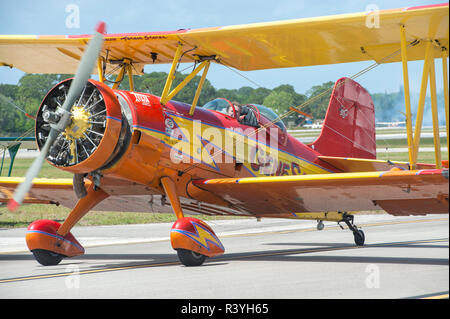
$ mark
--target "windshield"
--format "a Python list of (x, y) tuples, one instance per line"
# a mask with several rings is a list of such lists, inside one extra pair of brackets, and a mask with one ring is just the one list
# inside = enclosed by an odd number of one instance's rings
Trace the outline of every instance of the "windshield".
[(274, 111), (269, 108), (262, 105), (256, 104), (251, 104), (253, 105), (258, 109), (261, 115), (262, 115), (270, 121), (272, 122), (279, 127), (282, 131), (286, 131), (286, 127), (282, 120), (279, 117)]
[(232, 105), (228, 100), (222, 98), (218, 98), (206, 103), (203, 107), (203, 108), (216, 111), (230, 116), (234, 117), (234, 109)]

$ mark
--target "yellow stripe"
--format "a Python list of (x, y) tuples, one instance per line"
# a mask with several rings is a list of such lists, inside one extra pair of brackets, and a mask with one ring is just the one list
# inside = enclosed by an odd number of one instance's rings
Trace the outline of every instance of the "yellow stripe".
[[(3, 40), (12, 41), (13, 39), (15, 43), (20, 43), (20, 41), (20, 40), (24, 40), (37, 39), (37, 36), (35, 35), (0, 35), (0, 42)], [(19, 41), (15, 41), (18, 40), (19, 40)]]
[(423, 299), (447, 299), (449, 298), (449, 294), (448, 293), (446, 294), (438, 295), (422, 298)]
[[(54, 185), (63, 186), (72, 186), (73, 182), (72, 179), (60, 178), (56, 179), (48, 178), (36, 178), (34, 179), (33, 180), (33, 185), (46, 185), (50, 186)], [(19, 184), (23, 182), (24, 181), (24, 177), (0, 177), (0, 184)]]
[[(304, 175), (282, 176), (273, 176), (253, 178), (251, 177), (237, 179), (235, 178), (225, 179), (216, 180), (222, 183), (226, 183), (227, 182), (231, 183), (248, 184), (261, 183), (284, 182), (306, 181), (325, 180), (329, 181), (334, 180), (357, 179), (361, 179), (366, 178), (370, 179), (375, 178), (379, 178), (385, 176), (405, 177), (410, 176), (415, 176), (418, 171), (395, 171), (395, 175), (391, 175), (389, 171), (363, 172), (341, 173), (316, 174)], [(208, 181), (208, 183), (214, 183), (214, 179)], [(385, 173), (389, 173), (385, 175)]]
[[(272, 176), (268, 177), (248, 178), (244, 178), (238, 179), (238, 184), (268, 183), (275, 182), (285, 182), (302, 181), (325, 180), (337, 180), (348, 179), (371, 178), (376, 178), (380, 177), (380, 172), (363, 172), (359, 173), (344, 173), (322, 174), (301, 175), (287, 176)], [(232, 181), (230, 178), (230, 182)]]

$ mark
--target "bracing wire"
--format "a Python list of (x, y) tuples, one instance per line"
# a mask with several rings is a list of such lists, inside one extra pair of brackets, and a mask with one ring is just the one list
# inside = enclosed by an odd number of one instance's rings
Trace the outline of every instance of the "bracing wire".
[[(348, 78), (353, 80), (372, 70), (382, 64), (390, 60), (402, 52), (400, 48), (392, 53), (386, 56), (351, 76)], [(273, 120), (268, 123), (249, 133), (246, 137), (251, 137), (255, 135), (262, 130), (263, 130), (293, 113), (296, 110), (290, 110)], [(325, 95), (329, 95), (334, 88), (330, 88), (312, 97), (300, 105), (293, 108), (299, 110), (319, 99)], [(245, 79), (257, 86), (261, 87), (259, 84), (245, 76), (236, 70), (226, 65), (221, 62), (218, 62), (223, 65)], [(193, 165), (178, 173), (181, 175), (194, 168), (198, 167), (202, 162)], [(416, 40), (407, 45), (407, 49), (418, 44), (420, 42)], [(220, 150), (217, 154), (214, 153), (213, 157), (224, 154), (224, 150)], [(334, 87), (336, 88), (345, 83), (343, 80)], [(237, 141), (233, 140), (233, 149)]]
[(0, 93), (0, 98), (1, 98), (9, 104), (13, 106), (15, 108), (21, 112), (27, 117), (31, 119), (35, 120), (35, 117), (27, 113), (25, 110), (18, 106), (14, 103), (7, 97), (4, 95)]

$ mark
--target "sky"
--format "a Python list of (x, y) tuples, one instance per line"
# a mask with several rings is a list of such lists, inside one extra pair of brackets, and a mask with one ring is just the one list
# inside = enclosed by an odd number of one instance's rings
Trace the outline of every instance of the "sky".
[[(91, 33), (99, 20), (106, 21), (108, 33), (146, 32), (175, 30), (179, 29), (221, 26), (273, 21), (367, 11), (368, 6), (376, 5), (380, 9), (398, 8), (444, 2), (445, 0), (428, 1), (424, 0), (368, 0), (332, 0), (238, 0), (216, 1), (194, 0), (149, 0), (123, 1), (111, 0), (107, 1), (81, 0), (0, 0), (0, 34), (45, 34), (74, 35)], [(208, 78), (216, 89), (223, 88), (232, 89), (244, 86), (273, 88), (283, 84), (292, 84), (298, 93), (304, 93), (314, 85), (319, 85), (328, 81), (334, 81), (344, 76), (351, 76), (374, 62), (360, 62), (333, 65), (295, 68), (240, 72), (252, 82), (245, 79), (234, 72), (220, 65), (212, 65), (208, 73)], [(403, 83), (401, 63), (390, 63), (379, 66), (357, 79), (370, 93), (397, 92)], [(409, 63), (410, 87), (412, 92), (419, 92), (423, 61)], [(16, 69), (0, 67), (0, 83), (16, 84), (24, 73)], [(440, 59), (436, 59), (437, 90), (442, 91), (442, 65)], [(160, 71), (168, 72), (171, 65), (153, 65), (145, 67), (145, 72)], [(79, 23), (73, 19), (74, 7), (79, 11)]]

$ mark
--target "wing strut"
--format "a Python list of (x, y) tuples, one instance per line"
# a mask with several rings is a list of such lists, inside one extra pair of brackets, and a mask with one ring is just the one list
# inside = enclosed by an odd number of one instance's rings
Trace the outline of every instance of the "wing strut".
[(411, 112), (410, 94), (408, 68), (407, 64), (408, 60), (407, 53), (406, 37), (405, 32), (405, 26), (401, 24), (400, 28), (401, 48), (401, 53), (403, 73), (404, 93), (405, 102), (406, 118), (407, 137), (409, 158), (409, 162), (412, 167), (410, 168), (415, 169), (414, 165), (411, 165), (414, 163), (413, 158), (413, 142)]
[(209, 56), (201, 56), (195, 55), (196, 59), (196, 63), (201, 62), (184, 80), (173, 89), (171, 90), (172, 85), (174, 80), (177, 67), (184, 53), (182, 53), (182, 44), (179, 44), (175, 53), (170, 71), (165, 84), (161, 97), (160, 102), (164, 105), (183, 89), (188, 83), (192, 81), (199, 72), (204, 69), (201, 78), (197, 87), (196, 91), (189, 113), (192, 116), (195, 110), (202, 88), (204, 82), (209, 69), (210, 62), (217, 59), (215, 55)]
[(203, 72), (199, 83), (195, 94), (194, 99), (191, 105), (190, 112), (189, 110), (189, 115), (193, 115), (203, 86), (203, 84), (206, 78), (206, 76), (208, 72), (210, 64), (210, 61), (206, 61), (202, 63), (206, 63), (205, 67)]
[(420, 45), (425, 45), (425, 54), (423, 58), (424, 62), (421, 81), (421, 86), (417, 111), (415, 125), (413, 135), (411, 108), (409, 86), (409, 79), (407, 61), (408, 63), (407, 49), (406, 30), (404, 25), (400, 25), (400, 32), (401, 56), (402, 60), (406, 118), (409, 161), (411, 169), (417, 169), (417, 163), (419, 151), (419, 146), (424, 112), (426, 93), (428, 86), (430, 90), (433, 128), (434, 145), (435, 149), (435, 164), (437, 169), (442, 168), (441, 153), (438, 112), (437, 105), (436, 86), (435, 65), (434, 60), (437, 55), (436, 51), (440, 50), (442, 55), (444, 91), (444, 99), (446, 116), (447, 148), (448, 150), (448, 91), (447, 66), (448, 48), (440, 44), (438, 40), (431, 39), (421, 41)]
[[(120, 63), (121, 68), (112, 87), (112, 89), (117, 89), (122, 81), (124, 77), (126, 72), (128, 76), (129, 82), (130, 91), (134, 91), (134, 84), (132, 74), (132, 62), (129, 58), (125, 58), (119, 61), (114, 61), (114, 63)], [(100, 73), (100, 67), (98, 67), (99, 71)]]
[(447, 142), (447, 150), (449, 150), (449, 138), (448, 140), (449, 132), (449, 104), (448, 75), (447, 66), (448, 52), (448, 48), (443, 47), (442, 50), (442, 56), (443, 78), (444, 95), (445, 113), (446, 124)]

